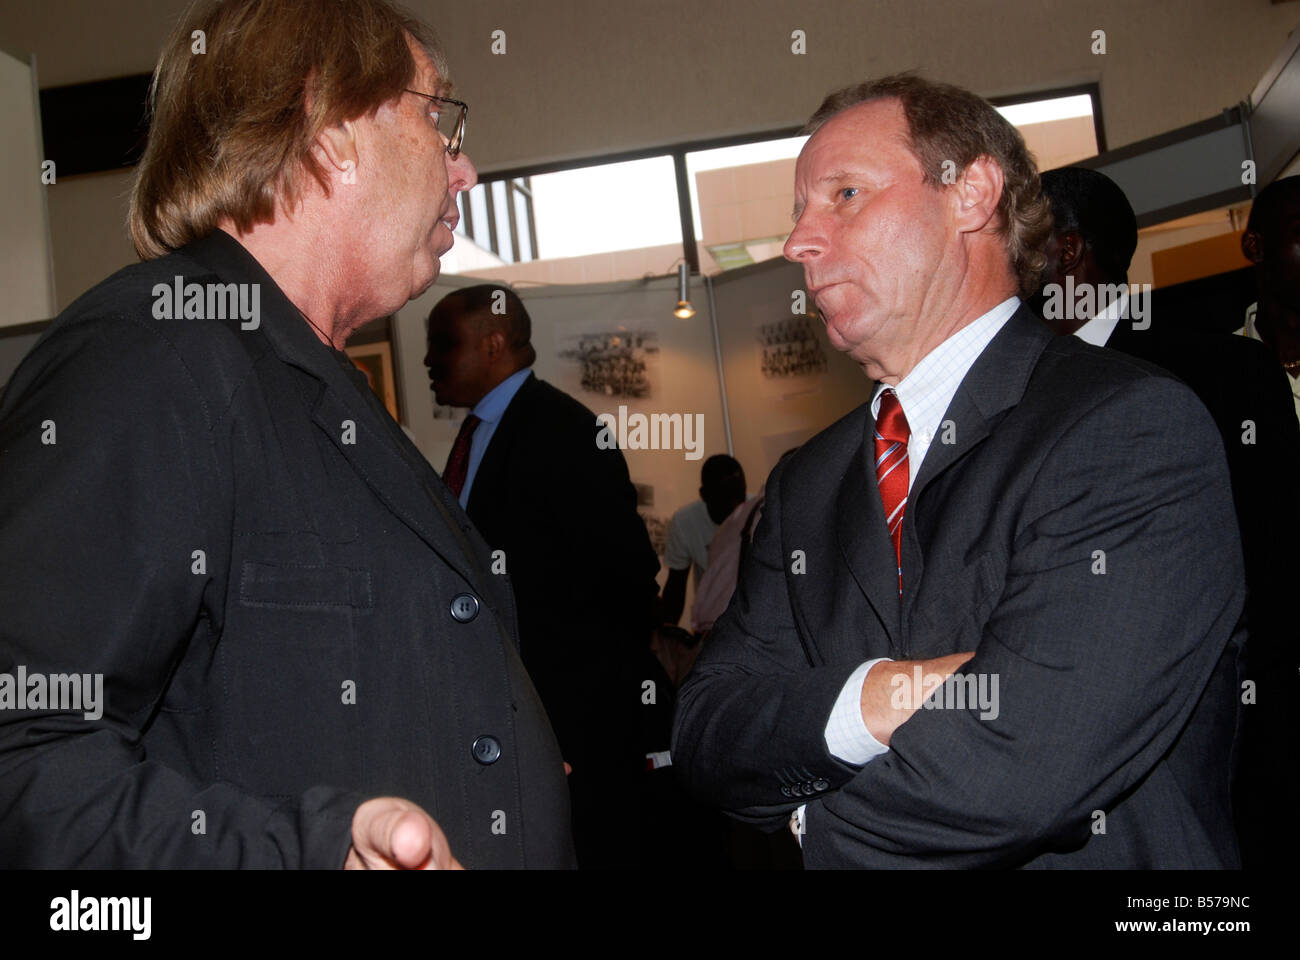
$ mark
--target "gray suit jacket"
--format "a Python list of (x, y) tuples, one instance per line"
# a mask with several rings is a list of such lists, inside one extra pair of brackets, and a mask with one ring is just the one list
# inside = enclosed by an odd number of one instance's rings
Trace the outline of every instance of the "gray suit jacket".
[[(766, 507), (735, 596), (682, 690), (673, 744), (674, 765), (698, 794), (744, 820), (779, 827), (794, 807), (807, 802), (804, 859), (811, 867), (1221, 867), (1238, 865), (1229, 800), (1244, 587), (1239, 539), (1221, 443), (1208, 413), (1185, 386), (1149, 365), (1051, 333), (1023, 306), (995, 337), (967, 374), (948, 409), (956, 442), (935, 438), (911, 491), (902, 533), (903, 598), (872, 467), (871, 410), (867, 403), (809, 441), (768, 479)], [(954, 681), (946, 686), (947, 709), (920, 709), (893, 734), (890, 752), (857, 769), (829, 755), (823, 732), (833, 704), (852, 669), (869, 658), (924, 659), (974, 649), (963, 672), (998, 681), (995, 710), (959, 705)]]

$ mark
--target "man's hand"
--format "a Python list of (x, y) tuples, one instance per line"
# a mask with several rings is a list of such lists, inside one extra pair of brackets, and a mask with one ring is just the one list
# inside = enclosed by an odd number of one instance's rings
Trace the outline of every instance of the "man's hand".
[(343, 869), (464, 869), (452, 854), (445, 836), (439, 826), (421, 807), (404, 799), (393, 797), (383, 797), (366, 801), (357, 808), (352, 824), (352, 841)]
[[(888, 746), (893, 733), (918, 709), (928, 696), (962, 665), (973, 657), (974, 652), (965, 652), (927, 660), (883, 661), (875, 665), (868, 673), (863, 685), (860, 702), (863, 720), (872, 736), (882, 745)], [(922, 681), (917, 684), (917, 667)]]

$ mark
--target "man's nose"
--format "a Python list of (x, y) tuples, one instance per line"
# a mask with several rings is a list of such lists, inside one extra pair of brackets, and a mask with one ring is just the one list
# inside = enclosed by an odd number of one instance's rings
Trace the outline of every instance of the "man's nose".
[(786, 259), (796, 262), (808, 261), (824, 253), (827, 245), (824, 233), (813, 218), (804, 215), (800, 217), (784, 245), (783, 254)]
[(478, 182), (477, 171), (466, 153), (462, 152), (454, 158), (447, 154), (448, 179), (449, 189), (452, 193), (467, 191), (473, 188)]

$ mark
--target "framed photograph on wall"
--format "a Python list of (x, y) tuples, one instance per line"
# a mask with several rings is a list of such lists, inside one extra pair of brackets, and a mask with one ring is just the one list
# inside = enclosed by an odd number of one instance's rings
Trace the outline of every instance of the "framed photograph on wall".
[(395, 421), (400, 422), (395, 381), (392, 348), (389, 341), (376, 341), (347, 347), (344, 349), (356, 367), (364, 373), (373, 391), (381, 401)]

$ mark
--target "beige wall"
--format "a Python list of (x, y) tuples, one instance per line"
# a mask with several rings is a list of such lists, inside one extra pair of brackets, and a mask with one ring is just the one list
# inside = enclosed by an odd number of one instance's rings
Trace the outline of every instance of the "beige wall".
[[(1158, 251), (1199, 241), (1239, 230), (1249, 212), (1250, 204), (1246, 203), (1205, 212), (1139, 230), (1139, 240), (1129, 271), (1129, 282), (1139, 284), (1154, 284), (1153, 254)], [(1233, 211), (1237, 217), (1234, 222)]]
[[(1114, 147), (1205, 118), (1247, 95), (1300, 19), (1300, 5), (1254, 0), (1049, 0), (820, 0), (815, 4), (792, 4), (785, 0), (581, 0), (451, 4), (410, 0), (409, 6), (440, 29), (461, 91), (472, 106), (466, 150), (483, 171), (800, 124), (829, 89), (874, 74), (911, 67), (991, 96), (1032, 91), (1099, 80), (1109, 145)], [(27, 0), (8, 5), (0, 29), (0, 47), (39, 55), (42, 84), (55, 85), (148, 71), (171, 19), (187, 0)], [(74, 229), (99, 240), (106, 261), (129, 249), (115, 240), (123, 228), (113, 207), (122, 185), (106, 176), (74, 194), (53, 226), (59, 302), (66, 303), (91, 278), (90, 261), (69, 262), (86, 244), (65, 234)], [(790, 34), (795, 28), (807, 32), (807, 54), (792, 55)], [(490, 50), (493, 29), (506, 31), (506, 55), (494, 56)], [(1107, 54), (1091, 54), (1091, 32), (1106, 30)]]
[(5, 149), (0, 154), (0, 223), (4, 224), (0, 239), (0, 289), (5, 292), (0, 304), (0, 327), (25, 324), (48, 318), (53, 307), (52, 261), (41, 165), (42, 153), (36, 103), (37, 79), (33, 65), (26, 58), (17, 58), (0, 49), (0, 122), (5, 132)]
[(127, 210), (132, 178), (132, 171), (118, 171), (63, 178), (46, 188), (54, 256), (57, 309), (61, 310), (92, 286), (122, 267), (136, 261), (136, 255), (126, 227)]

